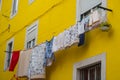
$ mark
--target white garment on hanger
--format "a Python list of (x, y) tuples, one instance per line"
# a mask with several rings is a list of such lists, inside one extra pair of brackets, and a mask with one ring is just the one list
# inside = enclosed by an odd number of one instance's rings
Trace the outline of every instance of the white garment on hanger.
[(90, 27), (93, 23), (93, 16), (92, 12), (89, 16), (89, 25)]
[(83, 18), (81, 22), (78, 22), (78, 34), (81, 34), (85, 32), (85, 25), (84, 27), (85, 22)]
[(95, 12), (94, 10), (92, 14), (93, 18), (93, 23), (95, 23), (99, 21), (100, 21), (100, 16), (97, 9), (96, 11), (95, 9)]
[(99, 10), (95, 10), (91, 12), (89, 16), (90, 17), (89, 22), (89, 26), (91, 26), (95, 23), (99, 21), (100, 21), (100, 15), (98, 11)]

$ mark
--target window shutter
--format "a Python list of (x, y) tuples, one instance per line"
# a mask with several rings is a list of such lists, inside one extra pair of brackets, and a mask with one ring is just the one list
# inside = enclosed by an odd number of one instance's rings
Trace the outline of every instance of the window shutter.
[(80, 11), (81, 15), (82, 14), (94, 7), (101, 3), (103, 1), (99, 0), (80, 0), (80, 9), (79, 7)]
[[(31, 25), (29, 25), (31, 26), (27, 28), (26, 33), (26, 37), (25, 48), (27, 48), (28, 44), (27, 43), (31, 41), (32, 43), (30, 44), (35, 44), (37, 38), (38, 30), (38, 21), (35, 22)], [(34, 42), (34, 40), (35, 40), (35, 41)]]
[(37, 25), (34, 25), (34, 26), (27, 30), (27, 42), (30, 41), (35, 38), (37, 33), (36, 34), (37, 30)]

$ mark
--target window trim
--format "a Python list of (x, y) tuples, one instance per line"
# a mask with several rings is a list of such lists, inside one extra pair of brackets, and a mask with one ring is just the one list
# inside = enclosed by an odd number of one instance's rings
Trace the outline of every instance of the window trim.
[(36, 31), (35, 40), (35, 44), (36, 46), (38, 36), (38, 32), (39, 20), (36, 21), (32, 23), (32, 24), (27, 27), (26, 31), (25, 42), (25, 46), (24, 46), (26, 50), (27, 48), (27, 34), (28, 32), (27, 31), (35, 25), (38, 25), (36, 27)]
[(106, 53), (104, 53), (99, 55), (98, 55), (87, 59), (79, 62), (75, 63), (73, 69), (73, 80), (79, 80), (79, 73), (78, 69), (84, 67), (86, 67), (88, 65), (95, 64), (93, 63), (101, 62), (101, 80), (106, 80)]
[[(7, 42), (6, 47), (6, 51), (8, 50), (8, 47), (9, 43), (13, 42), (12, 43), (12, 50), (13, 52), (14, 44), (14, 38), (13, 38), (8, 41)], [(5, 60), (4, 65), (4, 70), (6, 71), (9, 66), (7, 66), (7, 60), (8, 56), (7, 55), (9, 53), (6, 52), (6, 55), (4, 62)], [(12, 52), (11, 55), (12, 57)], [(10, 64), (10, 63), (9, 62), (9, 64)]]
[(2, 8), (2, 0), (1, 0), (0, 5), (0, 12)]
[(16, 17), (16, 15), (18, 12), (18, 6), (19, 0), (15, 0), (17, 1), (16, 4), (17, 5), (16, 10), (17, 8), (16, 13), (12, 14), (14, 13), (12, 13), (13, 9), (14, 0), (12, 0), (12, 6), (11, 10), (10, 19), (12, 19), (15, 15)]

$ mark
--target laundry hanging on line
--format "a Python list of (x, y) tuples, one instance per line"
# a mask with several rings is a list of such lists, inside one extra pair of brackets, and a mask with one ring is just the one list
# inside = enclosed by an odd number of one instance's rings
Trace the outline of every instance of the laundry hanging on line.
[(15, 67), (18, 62), (20, 51), (13, 51), (12, 53), (12, 57), (10, 62), (9, 71), (14, 71)]
[(42, 44), (37, 46), (32, 49), (32, 52), (29, 64), (29, 65), (28, 69), (29, 67), (28, 71), (28, 75), (30, 79), (43, 78), (45, 78), (45, 70), (44, 63), (45, 55), (46, 45), (47, 44), (43, 43)]
[(45, 53), (44, 66), (51, 66), (53, 61), (55, 60), (55, 58), (53, 50), (52, 51), (54, 36), (50, 41), (46, 41), (46, 48)]
[(28, 72), (29, 66), (30, 58), (32, 51), (32, 49), (27, 49), (29, 50), (21, 51), (20, 54), (18, 64), (17, 76), (20, 77), (28, 77)]

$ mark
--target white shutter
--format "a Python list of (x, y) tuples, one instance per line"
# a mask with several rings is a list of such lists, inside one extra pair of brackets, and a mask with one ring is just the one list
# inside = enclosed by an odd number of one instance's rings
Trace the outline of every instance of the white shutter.
[(80, 9), (79, 7), (80, 11), (81, 15), (82, 14), (94, 7), (101, 3), (103, 1), (99, 0), (80, 0)]
[(35, 25), (33, 26), (29, 29), (27, 31), (27, 42), (30, 41), (36, 37), (37, 27), (36, 29), (37, 25)]
[[(31, 25), (29, 25), (31, 26), (27, 28), (26, 37), (26, 45), (27, 47), (27, 42), (28, 42), (34, 39), (36, 40), (37, 35), (38, 31), (38, 21), (35, 22)], [(36, 42), (36, 41), (35, 40), (35, 42)]]

